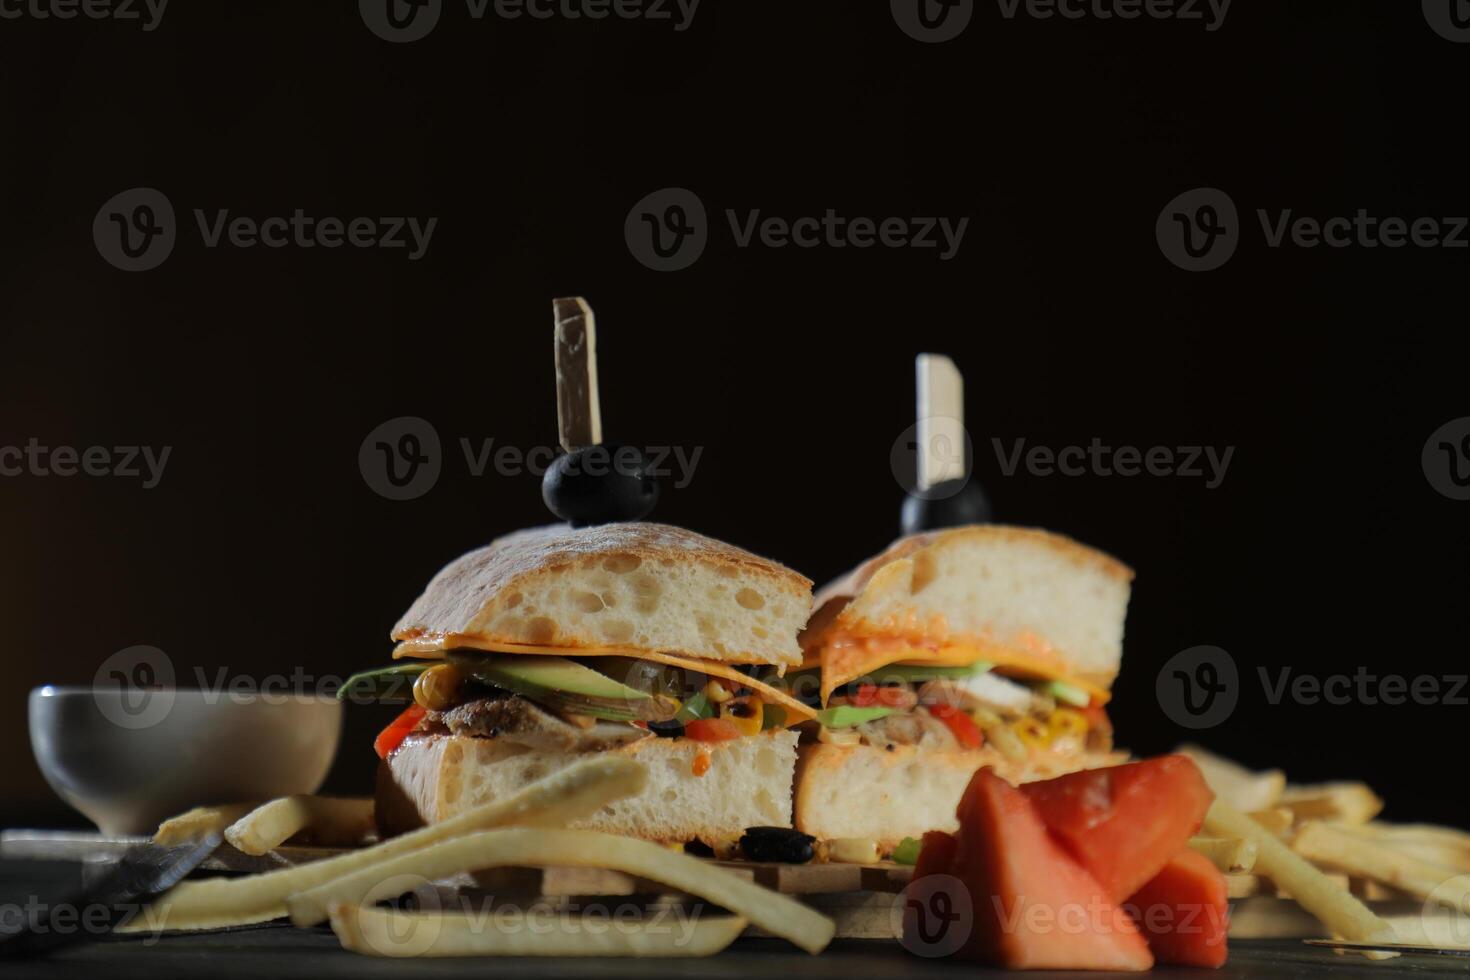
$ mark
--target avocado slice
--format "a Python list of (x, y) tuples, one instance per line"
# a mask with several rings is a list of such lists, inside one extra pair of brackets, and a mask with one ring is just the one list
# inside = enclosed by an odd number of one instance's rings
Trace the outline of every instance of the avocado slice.
[(887, 707), (862, 707), (847, 705), (841, 705), (824, 709), (816, 712), (816, 719), (826, 728), (841, 728), (852, 727), (888, 716), (895, 713), (895, 709)]
[(413, 686), (416, 678), (434, 664), (427, 662), (417, 661), (397, 664), (388, 667), (354, 673), (344, 682), (337, 692), (337, 700), (357, 702), (362, 701), (389, 703), (405, 703), (413, 700)]
[(1091, 703), (1091, 693), (1080, 687), (1058, 680), (1053, 680), (1043, 689), (1057, 700), (1076, 707), (1086, 708)]
[(624, 721), (642, 720), (661, 721), (671, 719), (679, 709), (679, 701), (663, 695), (650, 695), (623, 684), (595, 670), (563, 657), (532, 655), (510, 655), (461, 659), (475, 680), (525, 697), (562, 713), (585, 715), (605, 720)]

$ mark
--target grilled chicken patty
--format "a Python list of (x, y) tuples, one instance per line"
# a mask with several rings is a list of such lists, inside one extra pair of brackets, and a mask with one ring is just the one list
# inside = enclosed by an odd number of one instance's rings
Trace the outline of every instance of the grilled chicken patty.
[(650, 736), (648, 731), (623, 722), (599, 721), (583, 718), (585, 725), (576, 723), (518, 695), (473, 699), (446, 711), (428, 711), (425, 719), (432, 725), (441, 725), (453, 735), (483, 738), (499, 738), (535, 749), (570, 751), (596, 751), (616, 747)]

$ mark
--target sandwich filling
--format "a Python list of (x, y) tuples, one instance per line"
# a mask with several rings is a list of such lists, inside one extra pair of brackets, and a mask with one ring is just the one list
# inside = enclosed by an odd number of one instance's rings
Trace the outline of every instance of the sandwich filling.
[(450, 735), (501, 740), (534, 749), (590, 752), (618, 748), (646, 738), (663, 737), (718, 742), (756, 735), (767, 729), (782, 728), (816, 714), (811, 707), (750, 675), (755, 668), (737, 668), (669, 655), (527, 656), (468, 649), (440, 650), (437, 660), (415, 660), (352, 676), (338, 694), (343, 700), (412, 703), (379, 737), (374, 747), (386, 759), (410, 736)]

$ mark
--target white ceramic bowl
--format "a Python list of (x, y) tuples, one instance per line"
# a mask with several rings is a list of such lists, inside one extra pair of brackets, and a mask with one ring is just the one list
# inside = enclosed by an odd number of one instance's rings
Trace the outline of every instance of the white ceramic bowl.
[(162, 820), (199, 805), (254, 801), (315, 792), (325, 778), (338, 746), (343, 706), (333, 698), (299, 695), (235, 697), (228, 693), (195, 690), (131, 691), (119, 688), (45, 687), (32, 690), (29, 699), (29, 730), (35, 758), (48, 783), (65, 800), (110, 835), (151, 834)]

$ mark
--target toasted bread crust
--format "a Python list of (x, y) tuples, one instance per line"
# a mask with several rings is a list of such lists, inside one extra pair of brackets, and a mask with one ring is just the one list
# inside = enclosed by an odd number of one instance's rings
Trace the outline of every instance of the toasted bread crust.
[(817, 593), (818, 610), (799, 640), (810, 658), (827, 648), (855, 642), (898, 641), (915, 646), (1002, 647), (1107, 689), (1120, 667), (1123, 625), (1133, 571), (1116, 559), (1064, 536), (1037, 529), (982, 524), (906, 537)]
[(879, 569), (901, 559), (909, 558), (924, 549), (964, 539), (991, 541), (1026, 541), (1043, 545), (1066, 557), (1083, 569), (1092, 568), (1111, 578), (1124, 582), (1131, 582), (1135, 575), (1133, 569), (1110, 555), (1082, 544), (1069, 537), (1043, 529), (1001, 525), (972, 525), (963, 527), (920, 533), (899, 538), (882, 552), (868, 559), (846, 574), (823, 586), (815, 595), (815, 606), (819, 608), (831, 600), (855, 597), (865, 589)]
[[(576, 529), (563, 525), (534, 528), (502, 537), (453, 561), (439, 572), (394, 628), (392, 639), (403, 640), (435, 635), (461, 634), (493, 641), (576, 647), (611, 643), (684, 652), (701, 658), (734, 662), (789, 664), (800, 661), (794, 636), (810, 610), (811, 581), (791, 569), (728, 544), (679, 528), (653, 523), (631, 522)], [(682, 628), (656, 608), (660, 600), (678, 600), (685, 619), (709, 613), (696, 634), (686, 621)], [(645, 576), (662, 574), (667, 581), (639, 586), (643, 592), (630, 592), (619, 579), (642, 567)], [(525, 595), (552, 596), (534, 616), (524, 618), (515, 609)], [(583, 607), (558, 606), (557, 589), (576, 590)], [(579, 613), (596, 614), (619, 603), (616, 611), (596, 621)], [(599, 593), (603, 580), (610, 590)]]

